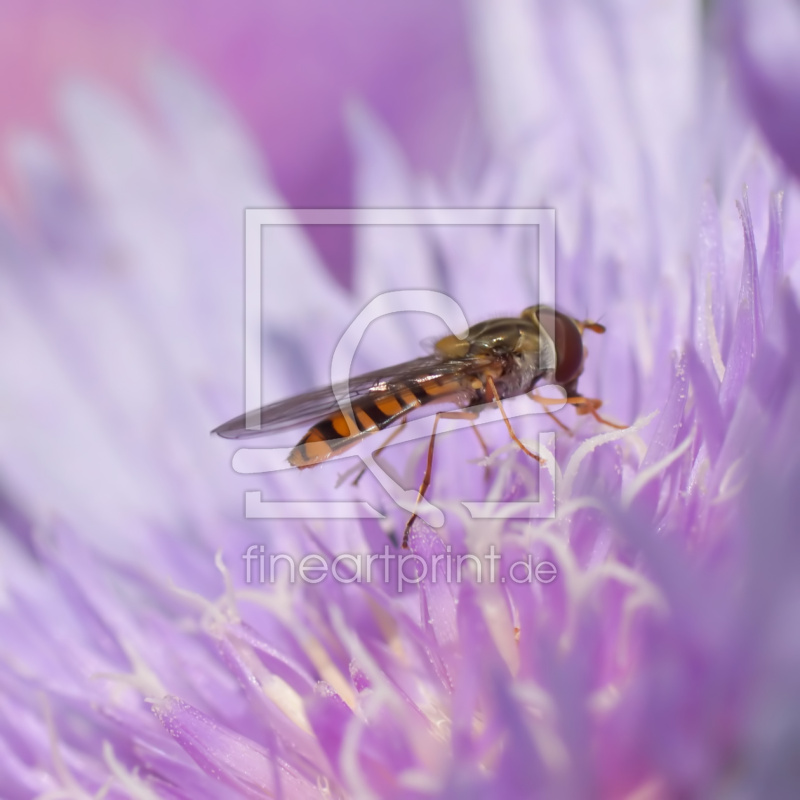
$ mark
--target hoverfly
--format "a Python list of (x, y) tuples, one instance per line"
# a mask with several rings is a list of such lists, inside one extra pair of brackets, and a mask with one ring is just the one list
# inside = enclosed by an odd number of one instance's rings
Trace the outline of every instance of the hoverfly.
[[(446, 402), (461, 408), (460, 412), (437, 412), (429, 445), (426, 470), (417, 498), (422, 499), (430, 481), (436, 424), (441, 415), (478, 416), (470, 409), (492, 402), (497, 403), (511, 439), (529, 456), (541, 462), (541, 458), (527, 449), (516, 435), (501, 403), (506, 398), (531, 393), (538, 382), (560, 385), (565, 390), (566, 400), (530, 396), (542, 405), (570, 403), (579, 414), (589, 414), (610, 427), (622, 428), (597, 414), (602, 401), (580, 395), (576, 387), (584, 366), (586, 351), (582, 342), (585, 329), (602, 334), (606, 329), (598, 323), (578, 320), (545, 305), (526, 308), (519, 317), (489, 319), (470, 327), (463, 339), (450, 334), (436, 342), (433, 354), (359, 376), (340, 386), (318, 389), (262, 407), (255, 415), (259, 427), (248, 427), (253, 415), (243, 414), (217, 427), (213, 432), (229, 440), (264, 435), (308, 424), (312, 426), (290, 453), (288, 463), (301, 469), (314, 466), (396, 422), (404, 422), (411, 411), (431, 403)], [(417, 514), (413, 514), (404, 528), (403, 547), (407, 547), (409, 530)], [(344, 393), (350, 398), (349, 414), (336, 399)]]

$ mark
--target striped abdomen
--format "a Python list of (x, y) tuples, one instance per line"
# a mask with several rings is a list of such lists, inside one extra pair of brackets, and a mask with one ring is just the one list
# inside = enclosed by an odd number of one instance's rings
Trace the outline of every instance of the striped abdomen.
[(312, 427), (291, 452), (288, 460), (291, 465), (299, 468), (310, 467), (325, 460), (355, 444), (367, 435), (383, 429), (414, 409), (433, 401), (448, 398), (464, 391), (464, 384), (461, 380), (448, 377), (447, 381), (430, 381), (423, 383), (408, 382), (400, 387), (384, 393), (376, 392), (352, 399), (352, 415), (337, 411), (328, 416)]

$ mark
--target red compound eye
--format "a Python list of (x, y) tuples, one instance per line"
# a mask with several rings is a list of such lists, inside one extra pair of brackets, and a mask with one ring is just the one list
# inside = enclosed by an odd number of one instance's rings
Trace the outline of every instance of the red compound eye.
[(556, 381), (561, 384), (568, 383), (579, 375), (583, 364), (584, 351), (581, 331), (575, 322), (569, 317), (553, 309), (545, 307), (539, 307), (535, 311), (536, 316), (546, 332), (555, 343), (557, 365), (555, 375)]

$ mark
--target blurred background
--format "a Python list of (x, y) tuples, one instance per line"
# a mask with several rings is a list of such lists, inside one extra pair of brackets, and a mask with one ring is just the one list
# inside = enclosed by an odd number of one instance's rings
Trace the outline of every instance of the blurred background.
[[(231, 480), (229, 451), (206, 433), (242, 410), (243, 210), (247, 207), (555, 207), (558, 215), (559, 295), (573, 313), (610, 319), (609, 334), (595, 348), (584, 383), (623, 418), (633, 418), (642, 399), (605, 375), (621, 375), (633, 346), (655, 376), (647, 385), (654, 393), (667, 375), (652, 353), (682, 346), (681, 333), (669, 338), (642, 310), (668, 286), (679, 331), (688, 330), (689, 265), (706, 183), (720, 204), (732, 304), (738, 291), (741, 227), (735, 203), (750, 186), (756, 242), (763, 248), (768, 226), (768, 193), (788, 183), (782, 164), (799, 169), (791, 114), (797, 114), (792, 18), (782, 0), (769, 0), (770, 14), (746, 0), (708, 4), (691, 0), (553, 4), (514, 0), (497, 6), (477, 0), (234, 2), (2, 1), (0, 38), (0, 337), (20, 345), (0, 349), (0, 449), (25, 456), (0, 462), (0, 493), (28, 527), (57, 511), (103, 540), (106, 524), (123, 525), (158, 518), (171, 525), (188, 514), (205, 521), (240, 509), (221, 487)], [(525, 295), (535, 242), (432, 230), (381, 231), (344, 225), (307, 229), (308, 239), (283, 230), (268, 248), (270, 263), (285, 265), (264, 298), (263, 348), (266, 402), (327, 381), (330, 351), (359, 308), (379, 292), (398, 288), (443, 286), (461, 303), (470, 319), (513, 311)], [(416, 324), (377, 341), (372, 367), (416, 356), (425, 335)], [(797, 225), (786, 224), (785, 253), (797, 252)], [(786, 219), (797, 213), (787, 199)]]
[[(241, 521), (242, 478), (231, 473), (230, 448), (207, 432), (243, 409), (243, 225), (246, 206), (347, 207), (388, 203), (412, 207), (420, 196), (397, 194), (399, 184), (424, 183), (428, 175), (445, 187), (458, 159), (479, 171), (483, 150), (467, 4), (456, 0), (380, 3), (369, 0), (276, 2), (137, 2), (0, 0), (0, 337), (8, 345), (0, 349), (0, 448), (9, 456), (0, 462), (0, 514), (30, 548), (43, 520), (64, 519), (101, 548), (132, 549), (141, 561), (144, 540), (161, 536), (152, 523), (180, 531), (191, 520), (216, 548), (221, 533), (213, 520)], [(278, 236), (271, 262), (283, 265), (279, 290), (265, 292), (264, 336), (264, 401), (277, 399), (327, 380), (330, 352), (364, 294), (401, 285), (433, 285), (412, 271), (427, 257), (418, 241), (405, 250), (391, 242), (375, 258), (374, 243), (356, 245), (351, 225), (309, 227), (306, 240), (294, 230)], [(412, 333), (404, 357), (416, 356), (422, 334)], [(358, 263), (368, 264), (351, 296)]]
[[(390, 128), (414, 168), (441, 176), (468, 121), (477, 122), (464, 5), (454, 0), (375, 3), (369, 0), (268, 2), (245, 0), (224, 4), (211, 0), (131, 1), (73, 0), (66, 2), (3, 0), (4, 23), (0, 31), (0, 139), (30, 127), (61, 139), (57, 97), (65, 82), (76, 77), (102, 82), (147, 112), (141, 77), (150, 63), (167, 58), (180, 61), (219, 94), (240, 119), (258, 147), (281, 194), (293, 207), (347, 207), (352, 205), (352, 157), (345, 131), (347, 106), (358, 98)], [(348, 227), (317, 228), (313, 240), (340, 281), (348, 283), (352, 244)], [(6, 160), (2, 174), (3, 203), (14, 208), (20, 198)]]
[[(0, 785), (8, 742), (22, 736), (19, 785), (53, 793), (58, 784), (35, 773), (59, 732), (75, 730), (73, 753), (92, 753), (84, 785), (102, 794), (107, 769), (94, 769), (100, 737), (87, 721), (116, 707), (115, 689), (92, 676), (128, 670), (128, 645), (169, 687), (263, 744), (264, 731), (246, 703), (231, 703), (239, 684), (210, 645), (187, 646), (203, 627), (186, 626), (172, 589), (190, 590), (203, 618), (231, 575), (242, 584), (241, 554), (255, 541), (308, 549), (314, 536), (333, 552), (385, 542), (387, 532), (338, 520), (244, 519), (244, 490), (262, 491), (265, 499), (343, 496), (332, 461), (316, 470), (241, 475), (231, 470), (232, 445), (208, 432), (243, 409), (243, 339), (261, 337), (267, 402), (325, 383), (337, 338), (369, 300), (387, 289), (437, 287), (457, 298), (470, 320), (520, 309), (531, 302), (534, 240), (499, 224), (465, 232), (434, 225), (313, 227), (304, 238), (291, 224), (275, 226), (263, 259), (280, 266), (263, 292), (262, 324), (243, 332), (243, 210), (266, 206), (422, 209), (419, 218), (449, 206), (556, 208), (559, 305), (582, 318), (602, 318), (609, 332), (593, 339), (580, 387), (621, 423), (666, 407), (647, 434), (638, 475), (615, 449), (587, 451), (575, 497), (643, 490), (646, 504), (670, 506), (690, 563), (697, 551), (689, 514), (708, 514), (721, 537), (735, 521), (758, 541), (772, 512), (787, 553), (795, 553), (794, 507), (747, 516), (705, 490), (706, 454), (691, 469), (677, 460), (700, 427), (718, 455), (726, 424), (734, 433), (715, 468), (720, 488), (737, 479), (747, 421), (728, 425), (742, 396), (760, 326), (754, 276), (764, 285), (764, 309), (774, 307), (782, 262), (789, 282), (800, 283), (800, 9), (794, 0), (394, 0), (0, 0), (0, 627), (0, 673), (20, 671), (0, 687)], [(726, 705), (745, 694), (724, 676), (747, 671), (760, 646), (740, 637), (733, 596), (748, 582), (721, 570), (711, 582), (648, 549), (655, 574), (683, 609), (652, 654), (678, 653), (665, 669), (645, 669), (620, 709), (626, 740), (613, 722), (597, 738), (610, 752), (634, 744), (626, 797), (725, 796), (737, 769), (748, 770), (748, 750), (731, 750)], [(762, 602), (743, 594), (753, 631), (773, 636), (776, 667), (763, 681), (787, 735), (786, 768), (796, 784), (797, 706), (785, 703), (776, 674), (796, 685), (793, 607), (773, 592), (782, 625), (761, 625)], [(588, 610), (569, 670), (551, 670), (565, 720), (574, 722), (599, 638), (628, 637), (629, 623), (595, 624), (607, 604), (580, 589)], [(479, 455), (471, 437), (466, 448), (437, 449), (436, 491), (441, 498), (486, 493), (482, 470), (462, 465)], [(129, 769), (139, 770), (135, 728), (158, 726), (144, 698), (163, 693), (146, 681), (115, 729)], [(371, 368), (417, 356), (421, 327), (388, 319), (396, 333), (372, 339)], [(796, 562), (776, 546), (758, 565), (752, 597), (784, 582), (796, 596)], [(571, 531), (588, 565), (601, 567), (614, 538), (589, 512)], [(695, 425), (680, 350), (695, 341), (700, 386), (711, 399)], [(569, 739), (578, 766), (591, 760), (616, 783), (619, 764), (580, 733)], [(676, 782), (643, 789), (639, 747), (652, 750), (654, 770), (674, 758)], [(707, 746), (723, 794), (690, 788), (697, 753)], [(524, 749), (516, 699), (492, 689), (492, 702), (509, 715), (507, 742)], [(41, 686), (49, 687), (56, 719), (16, 725), (41, 703)], [(790, 374), (793, 334), (786, 348), (769, 348), (764, 368)], [(484, 767), (466, 750), (454, 763), (459, 787)], [(794, 414), (767, 428), (791, 450), (797, 431)], [(555, 611), (552, 632), (528, 639), (562, 651), (561, 611)], [(703, 701), (726, 710), (724, 726), (705, 722)], [(490, 754), (501, 782), (511, 761), (527, 770), (528, 754), (500, 761)], [(795, 449), (774, 462), (790, 486)], [(132, 575), (136, 593), (118, 593), (119, 574)], [(536, 655), (525, 669), (562, 662)], [(651, 480), (662, 463), (669, 492)], [(305, 614), (308, 595), (298, 592), (295, 611)], [(334, 643), (344, 676), (350, 656)], [(357, 490), (382, 494), (367, 478)], [(282, 615), (290, 605), (278, 594), (274, 606)], [(671, 476), (685, 473), (694, 495)], [(352, 614), (369, 614), (359, 597)]]

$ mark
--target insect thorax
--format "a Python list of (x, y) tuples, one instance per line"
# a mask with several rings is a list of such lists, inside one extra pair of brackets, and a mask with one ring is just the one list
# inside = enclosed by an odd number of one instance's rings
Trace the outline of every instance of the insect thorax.
[(541, 335), (539, 327), (531, 321), (523, 318), (499, 318), (482, 322), (471, 327), (463, 339), (451, 335), (439, 341), (435, 347), (444, 355), (451, 358), (484, 358), (491, 356), (496, 358), (496, 366), (502, 366), (502, 371), (494, 378), (499, 394), (505, 398), (528, 392), (538, 380), (547, 378), (555, 371), (556, 355), (553, 343), (549, 337)]
[(540, 347), (535, 350), (527, 350), (505, 356), (506, 367), (501, 375), (495, 379), (496, 386), (501, 397), (505, 398), (519, 395), (531, 391), (537, 382), (544, 380), (552, 382), (555, 364), (555, 360), (552, 344), (543, 340)]

